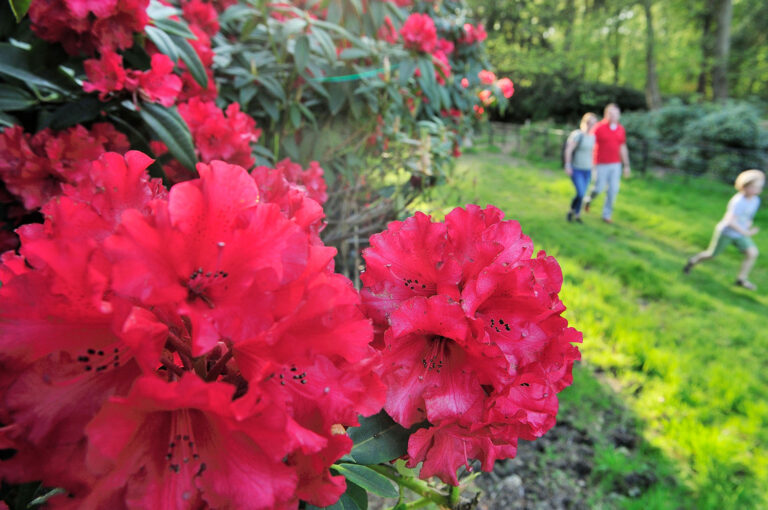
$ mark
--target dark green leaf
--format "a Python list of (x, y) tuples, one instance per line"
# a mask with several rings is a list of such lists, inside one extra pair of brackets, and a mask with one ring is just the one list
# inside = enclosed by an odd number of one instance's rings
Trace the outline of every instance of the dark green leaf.
[(264, 110), (272, 119), (276, 121), (279, 119), (280, 115), (277, 102), (274, 99), (263, 94), (257, 94), (255, 97), (261, 106)]
[(332, 115), (336, 115), (344, 105), (347, 99), (348, 90), (346, 86), (339, 84), (330, 84), (328, 87), (330, 97), (329, 98), (329, 106)]
[(306, 67), (309, 56), (309, 40), (307, 34), (301, 34), (296, 41), (294, 51), (294, 60), (297, 71), (302, 72)]
[(9, 0), (9, 3), (17, 22), (20, 22), (22, 18), (26, 15), (31, 3), (31, 0)]
[(264, 86), (271, 95), (283, 101), (287, 98), (286, 97), (281, 84), (272, 76), (263, 75), (265, 76), (259, 76), (255, 78), (257, 82)]
[(289, 117), (292, 124), (295, 128), (299, 128), (301, 124), (301, 113), (296, 103), (291, 103), (289, 109)]
[(168, 108), (152, 103), (143, 103), (139, 112), (142, 118), (158, 138), (168, 146), (170, 154), (174, 157), (184, 166), (194, 172), (197, 161), (193, 141), (187, 125), (183, 118), (179, 115), (175, 107)]
[(316, 119), (313, 113), (305, 105), (301, 103), (297, 103), (297, 105), (299, 109), (306, 119), (310, 121), (316, 129), (317, 128)]
[(22, 88), (8, 84), (0, 84), (0, 111), (10, 111), (23, 110), (37, 103), (37, 99), (31, 94)]
[(1, 111), (0, 112), (0, 126), (11, 127), (19, 123), (18, 122), (14, 117), (13, 117)]
[(178, 35), (171, 35), (169, 36), (175, 45), (182, 60), (183, 60), (193, 77), (202, 87), (207, 88), (208, 84), (208, 77), (205, 69), (197, 53), (185, 38)]
[(360, 427), (348, 428), (348, 435), (353, 440), (354, 445), (349, 455), (359, 464), (375, 464), (392, 460), (406, 454), (408, 441), (411, 433), (422, 425), (417, 425), (408, 430), (395, 422), (385, 411), (381, 411), (379, 414), (366, 418), (360, 417)]
[(90, 96), (86, 96), (75, 102), (65, 104), (55, 110), (44, 122), (45, 126), (57, 130), (93, 120), (97, 118), (102, 108), (102, 104), (96, 97)]
[(399, 86), (406, 86), (409, 80), (414, 73), (417, 67), (416, 61), (411, 60), (406, 60), (401, 62), (399, 66)]
[(148, 25), (145, 28), (145, 32), (149, 39), (156, 45), (160, 52), (166, 55), (174, 61), (174, 63), (178, 61), (179, 55), (176, 46), (166, 32), (155, 27)]
[(8, 43), (0, 43), (0, 74), (29, 84), (34, 85), (55, 91), (66, 95), (69, 92), (47, 76), (47, 72), (32, 68), (31, 59), (31, 52)]
[(178, 21), (167, 19), (156, 19), (151, 22), (157, 27), (170, 35), (174, 35), (182, 37), (186, 39), (197, 39), (193, 32), (189, 29), (187, 25)]
[(332, 467), (346, 478), (366, 490), (383, 497), (398, 497), (398, 492), (389, 479), (368, 467), (358, 464), (351, 464), (346, 463), (342, 464), (336, 464)]

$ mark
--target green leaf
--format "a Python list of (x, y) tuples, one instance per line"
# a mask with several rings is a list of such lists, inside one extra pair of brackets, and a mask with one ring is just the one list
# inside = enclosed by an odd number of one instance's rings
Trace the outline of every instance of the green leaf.
[(412, 60), (407, 60), (400, 63), (399, 68), (399, 80), (398, 82), (400, 86), (406, 86), (408, 82), (414, 73), (417, 67), (417, 63)]
[(329, 96), (329, 105), (332, 116), (339, 113), (348, 98), (348, 86), (341, 84), (335, 84), (333, 83), (328, 85)]
[(20, 22), (22, 18), (26, 15), (31, 3), (31, 0), (9, 0), (9, 3), (17, 22)]
[(187, 39), (198, 39), (191, 30), (190, 30), (186, 24), (170, 19), (156, 19), (151, 21), (155, 26), (170, 35), (175, 35)]
[(295, 66), (298, 72), (302, 72), (306, 67), (309, 55), (309, 37), (305, 34), (301, 34), (296, 41), (294, 49), (294, 60)]
[(370, 51), (360, 48), (347, 48), (342, 51), (339, 56), (340, 59), (345, 60), (362, 58), (370, 56)]
[(81, 123), (90, 121), (97, 118), (102, 109), (102, 104), (95, 96), (86, 96), (75, 102), (66, 103), (58, 108), (49, 116), (45, 120), (43, 127), (48, 127), (58, 130)]
[(277, 103), (274, 99), (263, 94), (257, 94), (255, 97), (261, 106), (264, 110), (269, 116), (271, 118), (276, 121), (279, 119), (280, 115), (279, 109)]
[(13, 117), (1, 111), (0, 112), (0, 126), (11, 127), (19, 123), (18, 122), (14, 117)]
[(176, 63), (180, 57), (176, 46), (168, 34), (164, 31), (152, 26), (148, 25), (145, 28), (145, 32), (148, 37), (158, 48), (160, 52), (166, 55)]
[(195, 50), (184, 37), (177, 35), (169, 35), (170, 39), (172, 40), (176, 47), (182, 60), (183, 60), (193, 77), (202, 87), (207, 88), (208, 86), (208, 77), (205, 68)]
[(305, 20), (301, 18), (293, 18), (289, 20), (281, 23), (281, 25), (283, 32), (286, 37), (303, 31), (307, 24)]
[(389, 479), (368, 467), (358, 464), (351, 464), (346, 463), (342, 464), (334, 464), (332, 468), (349, 480), (368, 491), (383, 497), (398, 497), (398, 492)]
[(0, 74), (26, 83), (29, 85), (34, 85), (58, 92), (62, 94), (68, 94), (68, 91), (47, 77), (47, 73), (41, 70), (33, 69), (31, 62), (31, 52), (8, 43), (0, 43)]
[(168, 108), (152, 103), (142, 103), (139, 113), (142, 118), (155, 135), (167, 146), (171, 155), (187, 168), (194, 171), (197, 161), (193, 141), (188, 126), (175, 107)]
[(37, 103), (37, 99), (32, 94), (21, 88), (8, 84), (0, 84), (0, 111), (12, 111), (23, 110)]
[(180, 10), (171, 6), (161, 4), (158, 0), (151, 0), (146, 12), (149, 17), (154, 20), (169, 18), (173, 16), (182, 14)]
[(291, 123), (294, 127), (298, 129), (301, 124), (301, 113), (299, 109), (295, 103), (291, 103), (289, 109), (289, 116)]
[(406, 454), (408, 441), (411, 433), (420, 428), (421, 424), (415, 426), (410, 429), (406, 429), (392, 420), (392, 419), (384, 410), (376, 415), (367, 418), (361, 417), (359, 427), (348, 428), (348, 434), (354, 444), (349, 456), (360, 464), (375, 464), (392, 460)]
[(259, 83), (264, 86), (271, 95), (285, 102), (286, 97), (281, 84), (272, 76), (265, 76), (259, 76), (254, 79)]

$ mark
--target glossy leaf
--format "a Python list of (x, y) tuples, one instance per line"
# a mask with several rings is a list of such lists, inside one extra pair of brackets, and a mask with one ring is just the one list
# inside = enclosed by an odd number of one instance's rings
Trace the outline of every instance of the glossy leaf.
[(23, 110), (37, 103), (38, 101), (34, 96), (22, 88), (8, 84), (0, 84), (0, 111), (12, 111)]
[(306, 67), (309, 56), (309, 40), (307, 34), (302, 34), (297, 38), (294, 49), (294, 61), (296, 69), (299, 72), (303, 71)]
[(367, 491), (383, 497), (398, 497), (398, 490), (393, 486), (392, 481), (379, 473), (366, 466), (358, 464), (342, 463), (344, 464), (336, 464), (331, 467), (346, 478)]
[(348, 435), (353, 440), (354, 444), (349, 456), (360, 464), (375, 464), (392, 460), (406, 454), (408, 441), (411, 432), (395, 422), (384, 410), (373, 416), (360, 418), (360, 427), (348, 428)]
[(194, 171), (197, 160), (191, 135), (189, 129), (184, 120), (178, 113), (175, 107), (168, 108), (152, 103), (142, 103), (139, 112), (142, 118), (153, 132), (168, 147), (169, 153), (188, 169)]
[(26, 15), (31, 3), (31, 0), (9, 0), (9, 3), (17, 22), (20, 22), (22, 18)]
[(188, 39), (198, 39), (191, 30), (190, 30), (186, 24), (170, 19), (156, 19), (152, 21), (155, 26), (170, 35), (176, 35)]
[(157, 47), (160, 52), (166, 55), (175, 62), (178, 62), (179, 54), (176, 46), (168, 34), (164, 31), (152, 26), (145, 26), (145, 32), (147, 36)]
[(208, 84), (208, 77), (205, 69), (197, 53), (194, 49), (184, 37), (172, 34), (168, 36), (173, 42), (177, 49), (181, 58), (184, 62), (193, 77), (202, 87), (207, 88)]

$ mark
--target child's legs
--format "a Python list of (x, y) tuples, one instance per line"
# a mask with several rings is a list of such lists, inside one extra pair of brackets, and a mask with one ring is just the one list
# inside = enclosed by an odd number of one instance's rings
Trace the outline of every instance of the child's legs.
[(609, 219), (611, 218), (614, 204), (619, 191), (622, 167), (620, 163), (615, 163), (617, 164), (605, 165), (608, 167), (607, 188), (607, 193), (602, 215), (603, 218)]
[(574, 169), (571, 177), (576, 191), (576, 195), (571, 204), (571, 210), (578, 214), (580, 211), (582, 204), (583, 198), (585, 194), (591, 178), (591, 170)]
[(741, 265), (738, 277), (739, 280), (748, 280), (749, 274), (754, 265), (759, 253), (757, 248), (751, 238), (745, 237), (737, 240), (736, 245), (744, 253), (745, 257)]
[(706, 250), (695, 255), (689, 259), (690, 264), (695, 264), (699, 262), (713, 258), (721, 253), (731, 242), (731, 238), (726, 236), (722, 236), (719, 230), (715, 228), (709, 245)]

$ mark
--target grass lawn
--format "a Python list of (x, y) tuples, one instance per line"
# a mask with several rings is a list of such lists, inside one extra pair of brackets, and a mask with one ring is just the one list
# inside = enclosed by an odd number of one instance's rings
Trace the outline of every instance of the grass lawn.
[[(494, 147), (461, 156), (454, 176), (449, 183), (434, 190), (416, 207), (439, 218), (456, 206), (468, 203), (493, 204), (504, 210), (508, 219), (517, 219), (536, 246), (559, 259), (565, 277), (561, 297), (568, 308), (565, 317), (584, 334), (583, 359), (573, 386), (562, 393), (563, 408), (575, 410), (584, 426), (589, 427), (593, 411), (622, 402), (634, 416), (647, 446), (631, 454), (606, 442), (597, 452), (590, 483), (597, 507), (610, 488), (610, 481), (638, 462), (650, 470), (671, 471), (675, 483), (661, 484), (634, 499), (628, 497), (618, 502), (619, 506), (642, 508), (768, 508), (768, 274), (768, 206), (764, 205), (754, 222), (764, 230), (754, 238), (762, 254), (750, 278), (759, 286), (756, 293), (732, 285), (742, 256), (732, 247), (717, 259), (698, 265), (688, 277), (680, 273), (687, 257), (705, 248), (730, 196), (735, 192), (732, 187), (704, 178), (637, 176), (623, 182), (614, 213), (615, 226), (600, 222), (601, 196), (582, 224), (569, 224), (564, 220), (573, 191), (572, 184), (556, 163), (535, 163), (516, 160)], [(606, 397), (605, 386), (620, 399)]]

